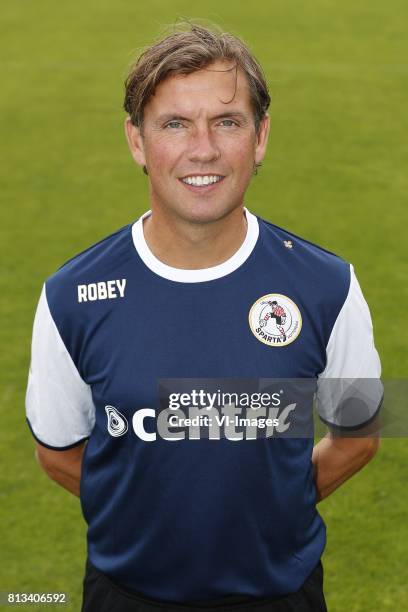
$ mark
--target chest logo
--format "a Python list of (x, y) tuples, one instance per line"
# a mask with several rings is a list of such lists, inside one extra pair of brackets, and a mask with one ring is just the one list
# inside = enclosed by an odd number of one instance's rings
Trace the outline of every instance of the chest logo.
[(285, 346), (293, 342), (299, 336), (302, 325), (302, 319), (300, 311), (296, 304), (289, 297), (279, 294), (268, 294), (259, 298), (252, 306), (249, 313), (249, 323), (251, 331), (259, 341), (270, 346), (279, 347)]
[(77, 286), (78, 296), (78, 303), (83, 302), (101, 300), (120, 298), (123, 298), (125, 294), (126, 279), (117, 279), (115, 280), (111, 280), (94, 283), (79, 285)]
[(128, 423), (126, 417), (118, 411), (115, 407), (109, 405), (105, 406), (105, 410), (107, 418), (107, 429), (111, 436), (115, 437), (119, 437), (125, 434), (128, 430)]

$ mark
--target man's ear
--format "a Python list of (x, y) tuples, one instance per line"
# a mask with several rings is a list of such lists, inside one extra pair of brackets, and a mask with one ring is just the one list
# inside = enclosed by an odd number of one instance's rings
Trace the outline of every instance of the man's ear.
[(266, 113), (262, 119), (256, 136), (255, 157), (255, 162), (256, 164), (260, 163), (263, 159), (265, 155), (267, 146), (270, 127), (270, 119), (268, 114)]
[(139, 127), (133, 125), (131, 121), (130, 117), (127, 117), (124, 124), (126, 136), (129, 148), (133, 158), (138, 165), (143, 167), (146, 166), (146, 160), (144, 150), (144, 145), (142, 135)]

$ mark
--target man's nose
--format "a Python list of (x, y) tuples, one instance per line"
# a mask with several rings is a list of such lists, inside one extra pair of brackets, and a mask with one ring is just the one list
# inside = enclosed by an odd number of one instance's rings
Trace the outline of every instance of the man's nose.
[(210, 162), (219, 159), (220, 155), (220, 151), (214, 136), (208, 127), (200, 127), (195, 130), (191, 137), (189, 152), (189, 160), (197, 162), (199, 161), (204, 162)]

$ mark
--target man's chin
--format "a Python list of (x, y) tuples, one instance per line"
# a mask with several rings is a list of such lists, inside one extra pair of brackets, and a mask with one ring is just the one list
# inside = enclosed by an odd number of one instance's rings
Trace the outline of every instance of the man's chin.
[(195, 205), (178, 210), (178, 216), (182, 218), (185, 221), (193, 223), (212, 223), (221, 220), (229, 215), (238, 208), (243, 209), (243, 204), (234, 203), (236, 204), (223, 205), (212, 202), (198, 203), (198, 201)]

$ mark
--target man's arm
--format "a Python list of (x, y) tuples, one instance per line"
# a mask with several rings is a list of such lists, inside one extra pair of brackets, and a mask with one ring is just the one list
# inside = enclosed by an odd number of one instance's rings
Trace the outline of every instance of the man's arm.
[(376, 418), (369, 426), (356, 432), (357, 435), (366, 437), (343, 436), (332, 430), (313, 447), (312, 461), (314, 465), (315, 481), (317, 492), (317, 502), (323, 500), (354, 474), (364, 467), (375, 455), (380, 445), (380, 440), (378, 432), (378, 421)]
[(37, 443), (35, 453), (37, 461), (49, 477), (63, 487), (75, 495), (79, 497), (81, 470), (83, 454), (86, 443), (85, 441), (83, 444), (76, 446), (71, 449), (63, 451), (55, 451), (47, 448)]

